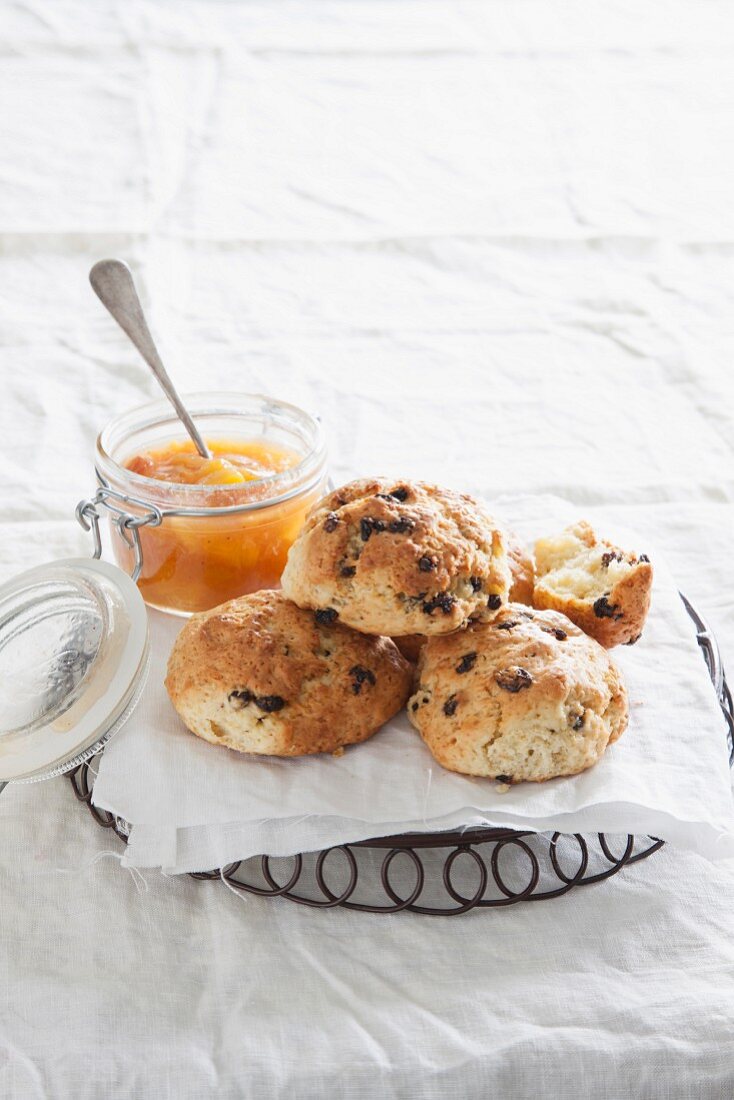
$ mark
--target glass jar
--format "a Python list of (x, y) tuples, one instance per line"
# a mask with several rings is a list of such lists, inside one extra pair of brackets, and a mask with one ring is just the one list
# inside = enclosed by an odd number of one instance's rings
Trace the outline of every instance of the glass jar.
[(96, 443), (95, 466), (99, 488), (93, 500), (81, 503), (76, 513), (84, 526), (94, 528), (97, 555), (100, 551), (99, 518), (108, 512), (114, 557), (120, 566), (133, 575), (147, 605), (182, 616), (208, 609), (245, 593), (278, 586), (289, 548), (301, 528), (308, 510), (324, 494), (327, 479), (325, 443), (319, 421), (295, 406), (260, 395), (223, 393), (198, 393), (183, 398), (205, 440), (239, 440), (286, 448), (302, 456), (295, 466), (267, 477), (235, 485), (181, 484), (157, 480), (125, 468), (135, 456), (187, 439), (185, 430), (166, 400), (156, 401), (118, 416), (100, 434)]

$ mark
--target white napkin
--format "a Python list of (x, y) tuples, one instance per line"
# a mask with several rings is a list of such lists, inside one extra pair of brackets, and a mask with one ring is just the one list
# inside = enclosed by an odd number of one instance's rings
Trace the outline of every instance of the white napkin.
[[(168, 653), (181, 621), (151, 611), (152, 666), (149, 682), (135, 715), (106, 748), (94, 788), (94, 803), (117, 814), (133, 825), (125, 862), (138, 866), (158, 866), (172, 873), (206, 869), (259, 853), (285, 855), (407, 830), (432, 830), (484, 823), (538, 830), (629, 832), (647, 833), (714, 856), (734, 851), (734, 819), (724, 724), (690, 621), (659, 550), (599, 518), (599, 509), (593, 509), (594, 523), (624, 546), (650, 554), (655, 566), (653, 605), (641, 642), (613, 651), (627, 684), (630, 700), (630, 728), (594, 768), (576, 777), (535, 784), (520, 784), (501, 794), (494, 781), (461, 776), (444, 770), (436, 763), (403, 713), (365, 744), (347, 749), (341, 758), (328, 755), (286, 759), (247, 756), (203, 742), (186, 731), (169, 702), (163, 683)], [(495, 501), (492, 509), (530, 540), (582, 517), (565, 502), (547, 496)]]

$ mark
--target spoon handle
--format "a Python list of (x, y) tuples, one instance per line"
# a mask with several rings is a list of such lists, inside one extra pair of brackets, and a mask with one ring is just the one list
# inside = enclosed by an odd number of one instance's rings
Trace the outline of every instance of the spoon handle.
[(90, 282), (96, 294), (135, 346), (152, 371), (202, 457), (212, 457), (191, 417), (182, 402), (161, 360), (147, 324), (129, 266), (116, 258), (98, 261), (90, 270)]

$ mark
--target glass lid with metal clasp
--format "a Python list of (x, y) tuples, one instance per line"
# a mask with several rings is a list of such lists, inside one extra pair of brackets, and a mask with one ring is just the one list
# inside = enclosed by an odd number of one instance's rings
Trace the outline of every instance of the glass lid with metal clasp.
[(143, 690), (148, 667), (148, 625), (145, 604), (135, 583), (119, 567), (94, 559), (67, 559), (36, 567), (0, 586), (0, 790), (7, 782), (30, 782), (53, 777), (69, 771), (99, 751), (130, 715)]

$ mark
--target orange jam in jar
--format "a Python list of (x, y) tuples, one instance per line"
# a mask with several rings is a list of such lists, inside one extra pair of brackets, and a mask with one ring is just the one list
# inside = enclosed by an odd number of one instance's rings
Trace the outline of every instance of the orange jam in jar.
[(113, 549), (117, 562), (130, 573), (136, 564), (136, 538), (142, 562), (137, 582), (147, 604), (179, 615), (205, 610), (243, 594), (278, 585), (287, 554), (309, 510), (326, 489), (326, 453), (319, 423), (297, 407), (255, 395), (190, 395), (186, 401), (212, 456), (210, 460), (200, 456), (165, 402), (157, 402), (119, 418), (100, 434), (97, 444), (96, 466), (99, 485), (112, 491), (106, 503), (110, 513)]
[(293, 467), (299, 463), (301, 456), (293, 450), (255, 440), (205, 440), (212, 457), (208, 459), (200, 456), (191, 440), (170, 443), (163, 447), (134, 457), (126, 462), (126, 468), (136, 474), (170, 483), (194, 485), (226, 486), (237, 485), (266, 478)]

